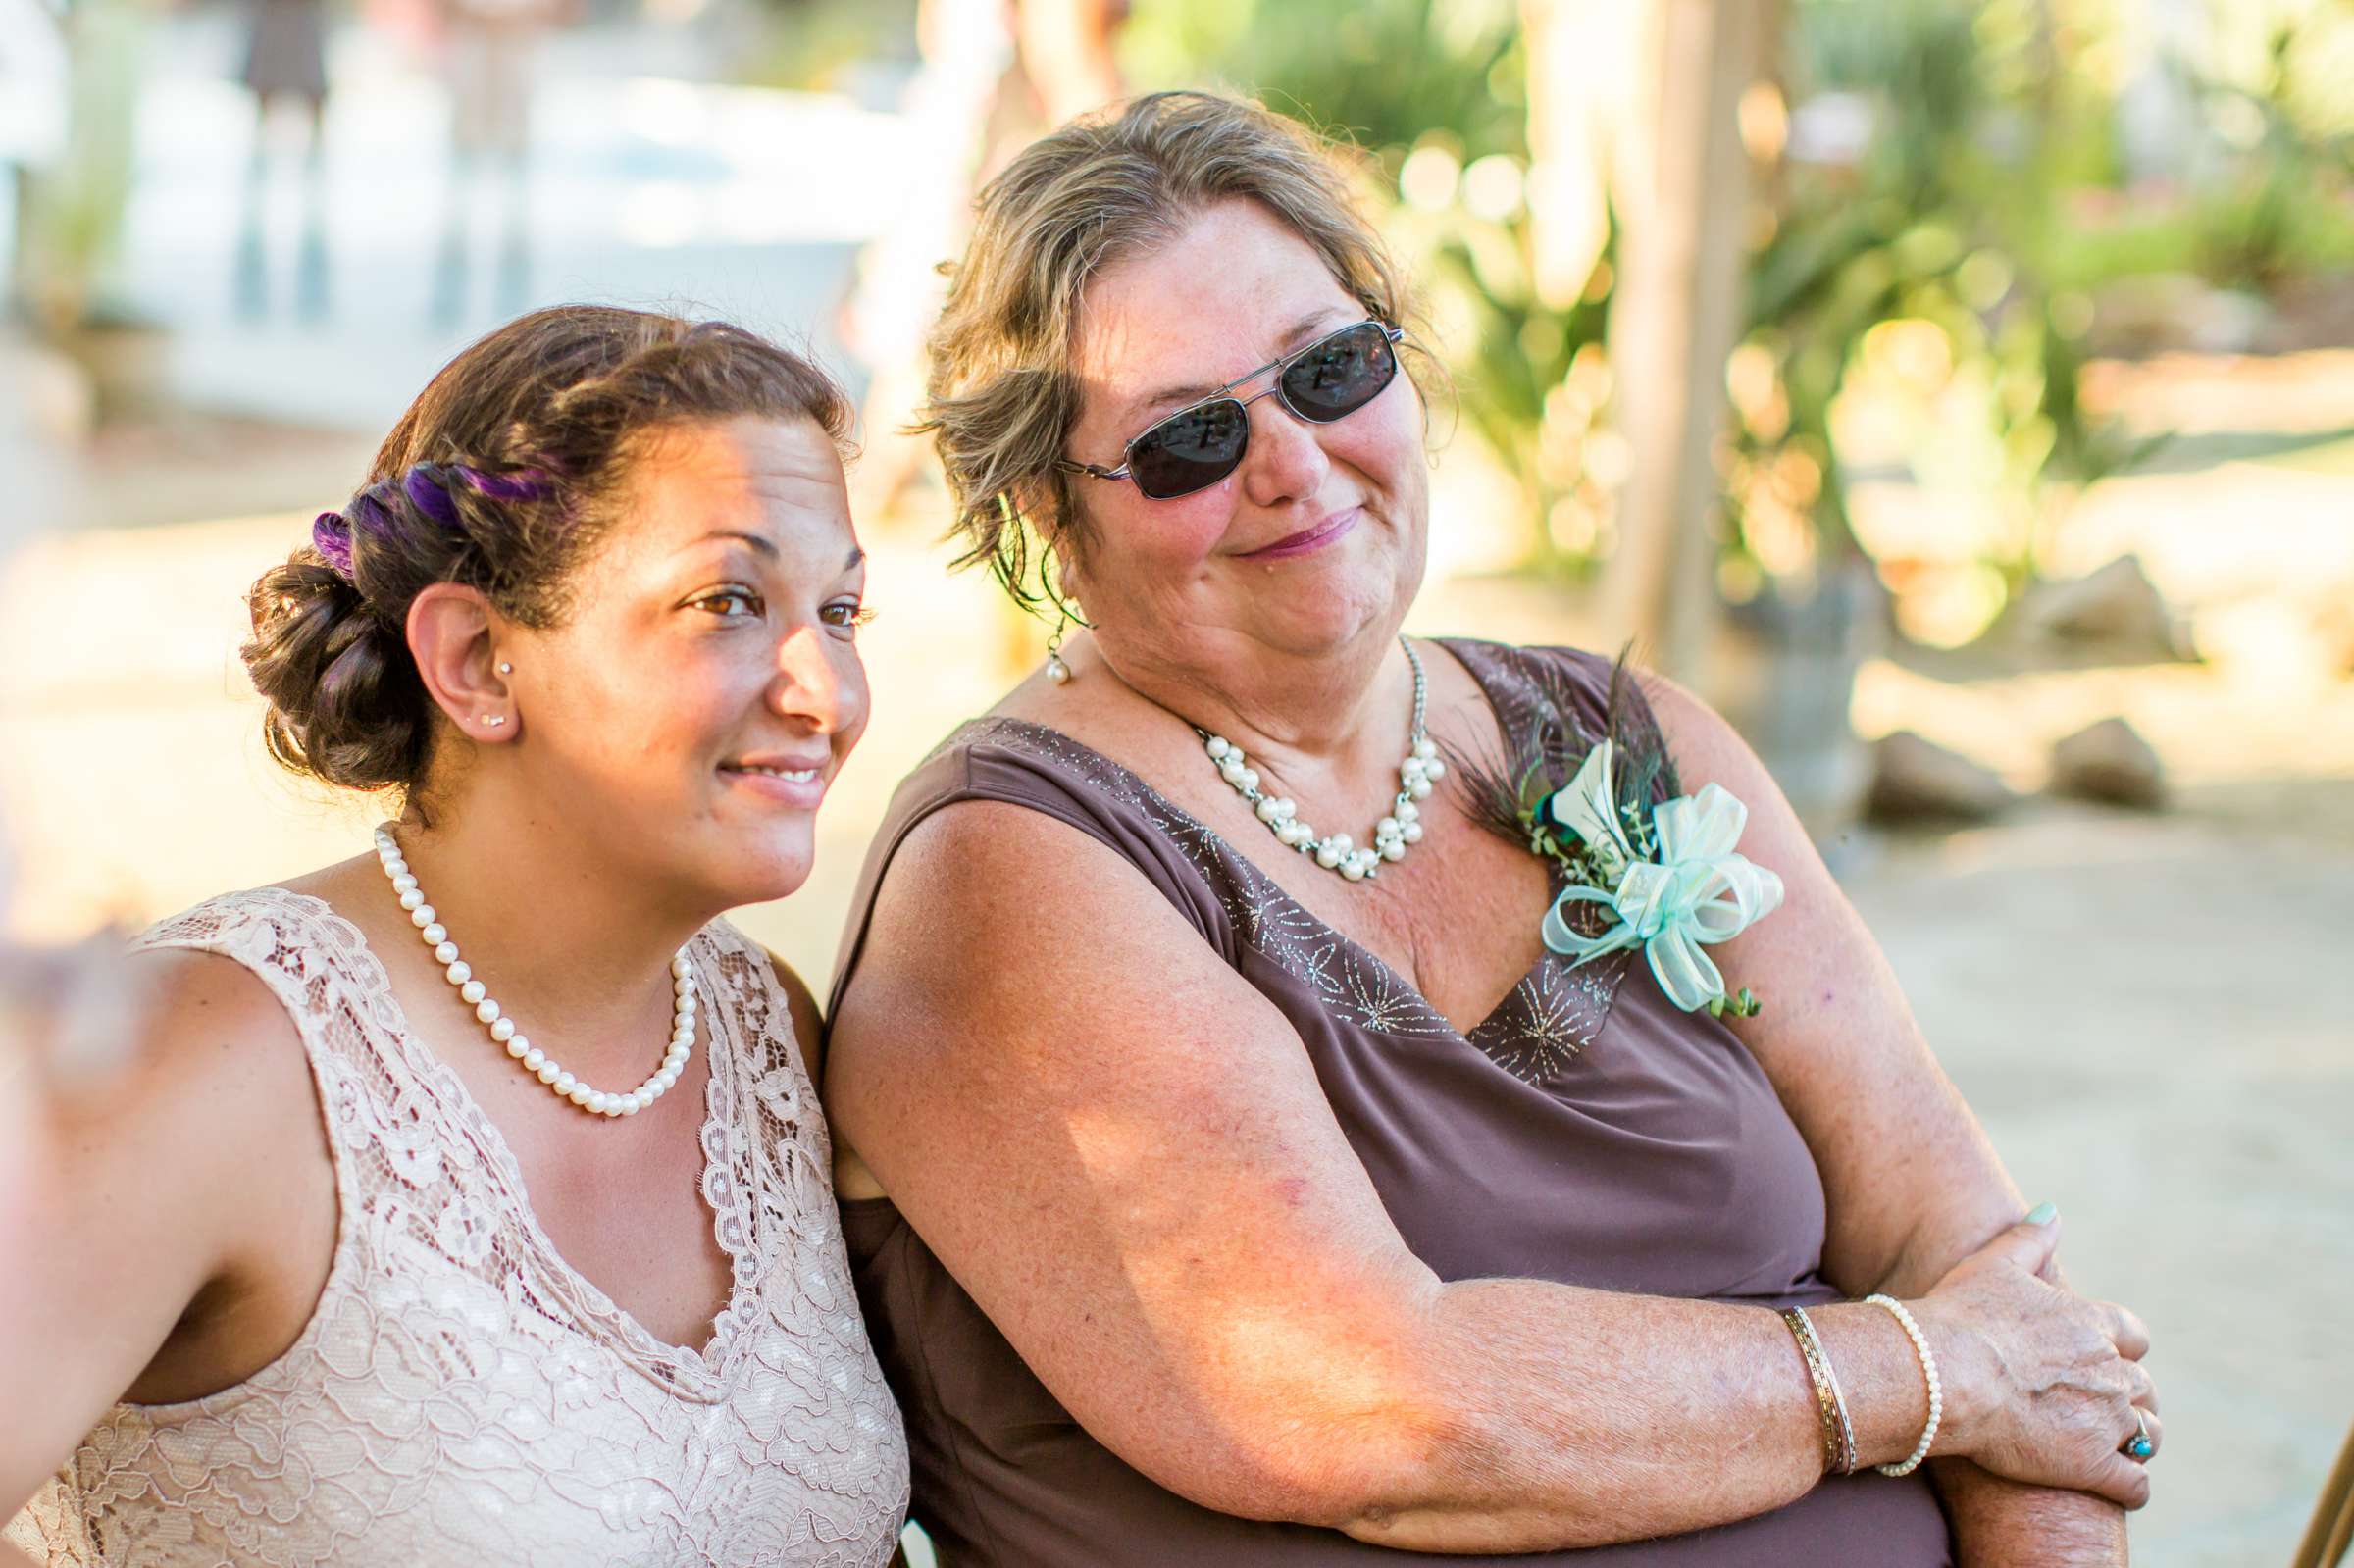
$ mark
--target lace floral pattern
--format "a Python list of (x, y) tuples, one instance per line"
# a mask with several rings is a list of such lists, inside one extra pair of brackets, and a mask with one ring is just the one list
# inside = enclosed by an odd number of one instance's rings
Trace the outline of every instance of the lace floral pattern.
[(315, 899), (268, 887), (213, 899), (147, 932), (139, 945), (199, 949), (236, 958), (271, 986), (295, 1019), (309, 1054), (334, 1155), (340, 1210), (336, 1250), (316, 1314), (284, 1355), (237, 1388), (181, 1405), (117, 1406), (11, 1526), (7, 1538), (52, 1565), (375, 1564), (774, 1564), (804, 1568), (870, 1568), (889, 1559), (905, 1508), (908, 1464), (898, 1413), (873, 1356), (853, 1290), (830, 1184), (831, 1150), (767, 957), (720, 921), (690, 945), (706, 996), (711, 1058), (701, 1189), (734, 1274), (730, 1299), (700, 1350), (662, 1343), (562, 1260), (530, 1213), (514, 1156), (451, 1072), (410, 1041), (383, 970), (353, 928)]
[[(1455, 1027), (1387, 963), (1305, 909), (1223, 838), (1124, 767), (1055, 730), (1017, 719), (991, 718), (965, 725), (934, 753), (987, 743), (1044, 762), (1140, 813), (1183, 853), (1208, 885), (1243, 944), (1313, 986), (1324, 1009), (1357, 1029), (1397, 1038), (1454, 1037)], [(1462, 1037), (1511, 1075), (1533, 1085), (1555, 1082), (1600, 1034), (1628, 966), (1623, 952), (1577, 969), (1549, 952), (1489, 1016)], [(1592, 726), (1592, 715), (1579, 726), (1561, 724), (1579, 691), (1565, 666), (1571, 654), (1451, 640), (1445, 645), (1460, 659), (1485, 690), (1509, 744), (1530, 734)]]

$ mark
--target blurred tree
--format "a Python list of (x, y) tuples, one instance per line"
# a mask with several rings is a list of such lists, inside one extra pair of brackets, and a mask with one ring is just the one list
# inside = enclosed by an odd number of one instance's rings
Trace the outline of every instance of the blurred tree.
[(1722, 486), (1717, 456), (1726, 415), (1723, 366), (1742, 332), (1741, 280), (1752, 224), (1754, 177), (1738, 125), (1742, 103), (1760, 83), (1772, 80), (1781, 8), (1770, 0), (1653, 0), (1627, 147), (1615, 161), (1617, 208), (1625, 215), (1622, 271), (1610, 328), (1613, 363), (1643, 368), (1644, 375), (1622, 379), (1618, 412), (1631, 459), (1603, 600), (1616, 637), (1638, 640), (1653, 667), (1675, 679), (1702, 683), (1718, 606), (1714, 576)]

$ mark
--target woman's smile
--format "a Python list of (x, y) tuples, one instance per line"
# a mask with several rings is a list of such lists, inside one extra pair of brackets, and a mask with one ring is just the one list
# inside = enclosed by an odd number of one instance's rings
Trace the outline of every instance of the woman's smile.
[(1363, 516), (1362, 506), (1351, 506), (1329, 516), (1307, 528), (1286, 535), (1271, 543), (1242, 554), (1237, 559), (1269, 562), (1309, 554), (1341, 539), (1353, 531)]
[(762, 752), (721, 762), (717, 771), (732, 784), (755, 796), (778, 805), (805, 810), (816, 810), (828, 789), (831, 753), (804, 758), (778, 752)]

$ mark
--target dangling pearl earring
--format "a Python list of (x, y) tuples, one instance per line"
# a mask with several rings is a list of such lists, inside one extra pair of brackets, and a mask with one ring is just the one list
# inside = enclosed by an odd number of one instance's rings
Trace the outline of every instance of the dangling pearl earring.
[(1051, 683), (1059, 685), (1071, 681), (1072, 672), (1067, 663), (1060, 657), (1059, 649), (1068, 622), (1057, 626), (1049, 640), (1047, 651), (1047, 675)]

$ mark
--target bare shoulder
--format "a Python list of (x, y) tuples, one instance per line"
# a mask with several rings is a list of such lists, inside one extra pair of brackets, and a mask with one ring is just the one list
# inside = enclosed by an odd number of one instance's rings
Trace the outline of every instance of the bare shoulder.
[[(139, 1044), (118, 1106), (154, 1102), (231, 1113), (247, 1127), (255, 1118), (274, 1120), (289, 1111), (310, 1117), (315, 1096), (300, 1035), (282, 1002), (259, 975), (231, 958), (192, 949), (161, 948), (138, 951), (124, 960), (140, 1007)], [(191, 1136), (202, 1136), (205, 1117), (178, 1117)], [(239, 1115), (230, 1108), (239, 1102), (249, 1108)]]
[(1755, 807), (1754, 791), (1762, 782), (1779, 796), (1761, 761), (1732, 725), (1703, 699), (1678, 683), (1652, 671), (1629, 671), (1651, 709), (1688, 789), (1714, 781)]
[(1017, 994), (1132, 922), (1168, 909), (1167, 902), (1129, 861), (1083, 831), (1042, 811), (1003, 801), (968, 798), (934, 810), (905, 834), (877, 888), (870, 927), (843, 1004), (844, 1017), (878, 993), (903, 991), (963, 992), (977, 983), (988, 993)]
[(1194, 928), (1127, 858), (1076, 827), (1022, 805), (974, 798), (942, 807), (908, 831), (880, 883), (863, 943), (831, 1024), (838, 1121), (862, 1122), (879, 1102), (902, 1107), (910, 1096), (974, 1072), (999, 1083), (1040, 1073), (1080, 1074), (1091, 1058), (1128, 1048), (1116, 1017), (1134, 1010), (1158, 1016), (1185, 989), (1241, 986)]
[(147, 1006), (140, 1050), (84, 1146), (106, 1159), (115, 1178), (171, 1171), (170, 1182), (155, 1182), (152, 1201), (174, 1216), (178, 1230), (215, 1254), (203, 1262), (207, 1276), (271, 1268), (292, 1235), (317, 1233), (320, 1212), (333, 1215), (333, 1162), (310, 1064), (299, 1030), (281, 999), (258, 975), (233, 959), (194, 950), (157, 948), (128, 959)]

